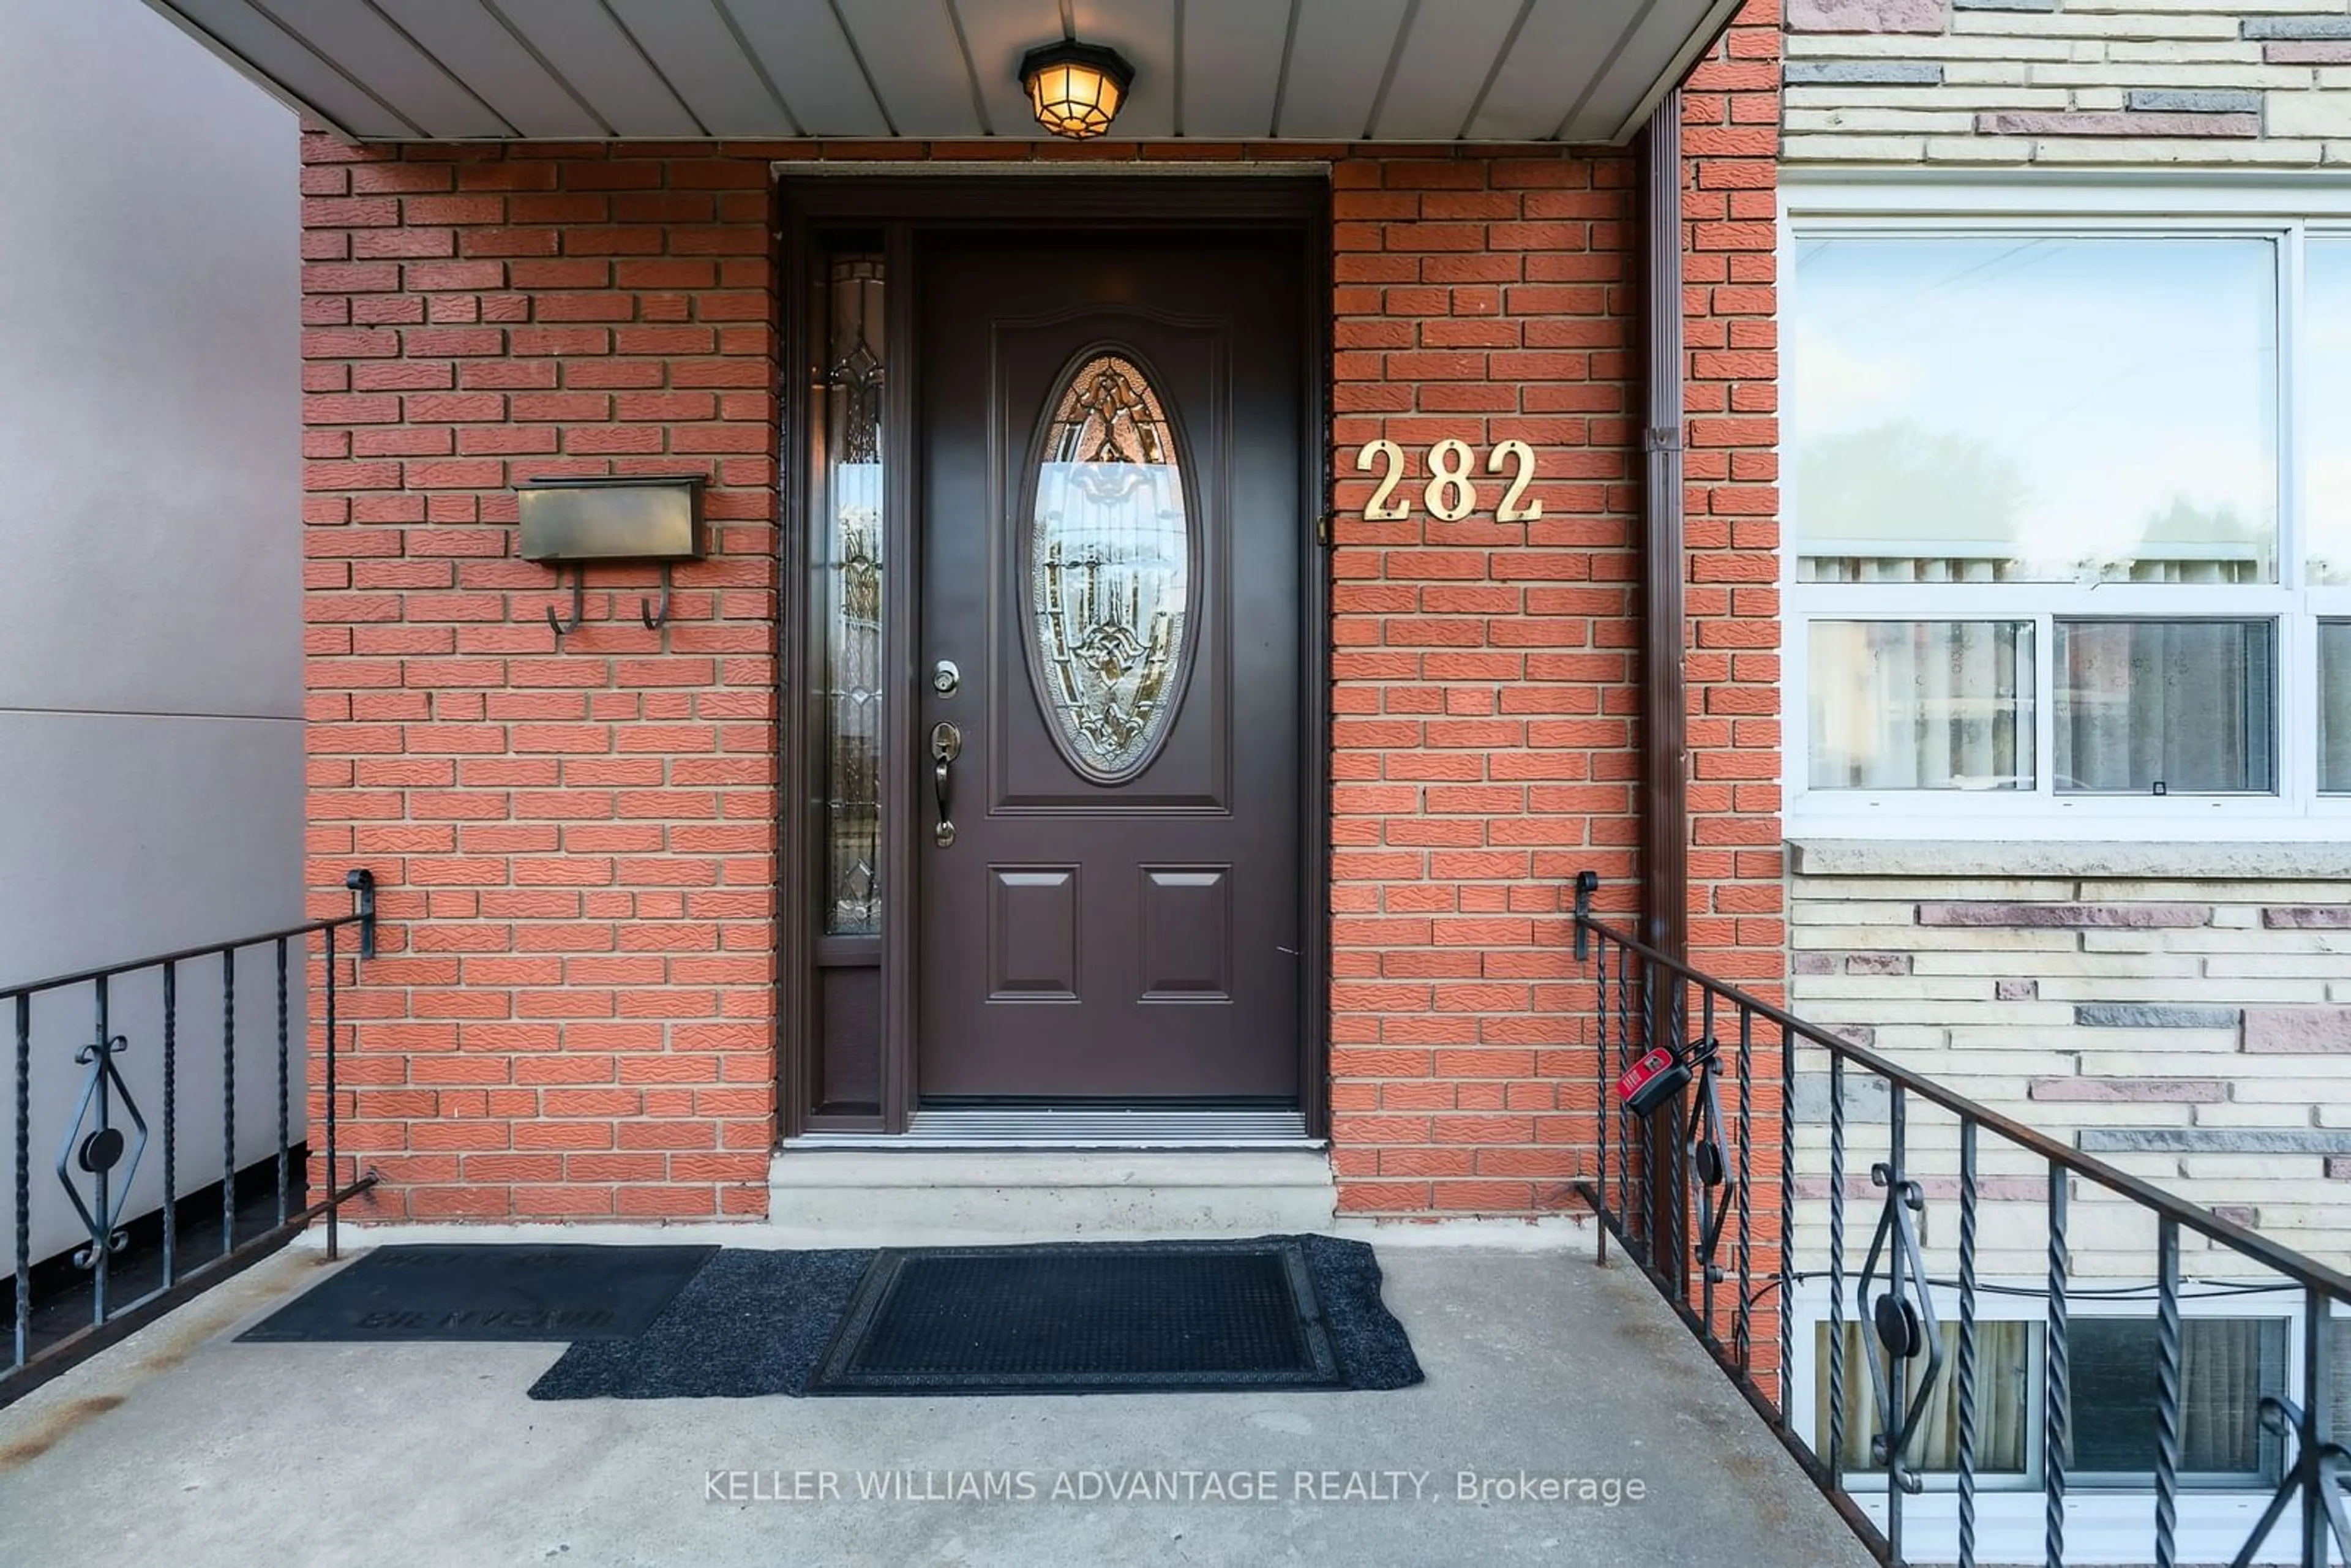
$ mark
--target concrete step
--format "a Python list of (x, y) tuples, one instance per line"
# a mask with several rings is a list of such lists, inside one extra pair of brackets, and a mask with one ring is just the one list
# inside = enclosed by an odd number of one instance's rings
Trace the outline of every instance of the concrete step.
[(818, 1247), (946, 1245), (1069, 1239), (1135, 1239), (1329, 1230), (1333, 1221), (1336, 1191), (1328, 1155), (1321, 1150), (1036, 1151), (789, 1147), (772, 1162), (767, 1238), (773, 1245)]

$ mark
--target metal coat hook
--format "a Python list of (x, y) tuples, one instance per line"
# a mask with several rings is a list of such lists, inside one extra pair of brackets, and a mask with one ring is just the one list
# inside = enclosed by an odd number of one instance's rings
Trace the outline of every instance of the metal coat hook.
[(580, 628), (584, 618), (584, 575), (590, 562), (654, 563), (661, 570), (659, 595), (640, 595), (639, 618), (649, 632), (666, 625), (673, 595), (674, 561), (702, 559), (706, 547), (702, 502), (704, 476), (601, 476), (533, 479), (516, 487), (522, 559), (547, 564), (558, 572), (558, 592), (565, 569), (574, 572), (569, 621), (552, 605), (545, 612), (558, 642)]
[(545, 612), (548, 622), (559, 641), (567, 634), (577, 631), (584, 619), (584, 567), (575, 567), (572, 577), (570, 618), (569, 625), (559, 619), (554, 607), (547, 606)]
[(672, 582), (672, 567), (670, 561), (664, 560), (661, 564), (661, 591), (658, 604), (641, 597), (640, 605), (641, 620), (647, 630), (656, 630), (664, 624), (668, 613)]

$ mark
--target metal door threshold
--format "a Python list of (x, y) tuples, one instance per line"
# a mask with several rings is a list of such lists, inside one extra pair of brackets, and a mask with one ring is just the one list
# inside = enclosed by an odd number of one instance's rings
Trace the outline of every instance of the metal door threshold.
[(906, 1134), (894, 1136), (874, 1134), (809, 1134), (786, 1141), (789, 1148), (955, 1149), (1322, 1149), (1325, 1141), (1307, 1136), (1301, 1113), (1295, 1110), (1176, 1109), (1015, 1106), (960, 1107), (916, 1110)]

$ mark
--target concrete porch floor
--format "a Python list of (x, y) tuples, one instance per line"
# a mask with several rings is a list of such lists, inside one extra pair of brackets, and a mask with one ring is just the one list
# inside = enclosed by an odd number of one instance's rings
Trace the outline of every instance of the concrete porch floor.
[[(1337, 1563), (1864, 1564), (1867, 1556), (1663, 1304), (1628, 1266), (1596, 1269), (1588, 1252), (1382, 1245), (1386, 1301), (1410, 1332), (1428, 1381), (1395, 1393), (533, 1403), (523, 1394), (560, 1346), (235, 1344), (232, 1336), (329, 1266), (312, 1250), (285, 1251), (0, 1413), (0, 1561), (64, 1567), (152, 1559), (181, 1568), (261, 1564), (852, 1564)], [(1134, 1471), (1273, 1472), (1271, 1501), (1054, 1500), (1055, 1482), (1092, 1490)], [(902, 1471), (916, 1491), (952, 1492), (968, 1470), (1031, 1472), (1034, 1500), (858, 1500), (861, 1472)], [(1462, 1470), (1490, 1483), (1562, 1476), (1618, 1482), (1619, 1502), (1459, 1499)], [(830, 1472), (840, 1498), (772, 1501), (796, 1477), (820, 1493)], [(1347, 1499), (1351, 1475), (1393, 1500)]]

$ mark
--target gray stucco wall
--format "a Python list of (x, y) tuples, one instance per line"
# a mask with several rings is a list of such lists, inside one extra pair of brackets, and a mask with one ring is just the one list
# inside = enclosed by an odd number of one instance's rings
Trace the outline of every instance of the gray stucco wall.
[[(295, 117), (135, 0), (6, 0), (0, 12), (0, 984), (291, 923), (300, 911), (298, 171)], [(218, 1174), (217, 1065), (217, 964), (194, 993), (214, 1021), (182, 1084), (183, 1113), (212, 1127), (209, 1145), (183, 1143), (182, 1171)], [(47, 1166), (78, 1080), (66, 1033), (41, 1035), (34, 1113), (36, 1166)], [(122, 998), (132, 1084), (154, 1082), (153, 1008), (141, 992)], [(241, 1109), (243, 1158), (274, 1141), (274, 1081)], [(64, 1244), (54, 1181), (37, 1182), (36, 1255)], [(57, 1001), (58, 1029), (88, 1033), (87, 995)], [(275, 997), (256, 971), (248, 1002), (256, 1034)], [(0, 1158), (13, 1132), (0, 1118)]]

